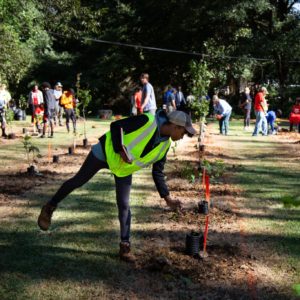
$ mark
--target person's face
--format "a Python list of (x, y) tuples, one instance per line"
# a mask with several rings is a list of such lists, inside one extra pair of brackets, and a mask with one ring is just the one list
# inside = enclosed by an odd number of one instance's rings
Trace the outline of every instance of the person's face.
[(141, 77), (140, 80), (143, 85), (147, 83), (147, 79), (145, 77)]
[(171, 135), (172, 142), (173, 141), (177, 141), (183, 138), (186, 133), (186, 132), (185, 128), (177, 125), (174, 125), (173, 128)]
[(36, 84), (34, 87), (34, 91), (37, 91), (38, 90), (38, 86)]
[(57, 85), (56, 84), (55, 89), (58, 91), (62, 90), (62, 87)]

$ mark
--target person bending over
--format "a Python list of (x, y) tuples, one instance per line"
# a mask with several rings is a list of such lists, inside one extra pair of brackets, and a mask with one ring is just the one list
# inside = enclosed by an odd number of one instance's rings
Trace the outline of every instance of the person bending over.
[(78, 188), (87, 182), (101, 169), (110, 169), (114, 176), (115, 181), (116, 197), (120, 227), (120, 250), (119, 254), (121, 259), (127, 261), (131, 262), (135, 260), (134, 256), (130, 253), (130, 228), (131, 224), (130, 193), (133, 173), (152, 164), (152, 175), (157, 189), (161, 198), (165, 199), (166, 203), (170, 208), (175, 209), (180, 208), (181, 204), (179, 200), (174, 200), (170, 195), (165, 182), (165, 176), (163, 172), (167, 154), (172, 141), (176, 141), (182, 139), (186, 133), (192, 137), (196, 132), (192, 125), (190, 117), (185, 113), (181, 111), (175, 111), (167, 115), (164, 111), (160, 111), (155, 115), (148, 113), (119, 120), (111, 123), (110, 130), (99, 139), (99, 143), (93, 146), (85, 161), (76, 175), (64, 183), (62, 185), (54, 195), (51, 200), (44, 205), (38, 218), (38, 225), (43, 230), (48, 230), (51, 223), (51, 217), (60, 202), (75, 189)]

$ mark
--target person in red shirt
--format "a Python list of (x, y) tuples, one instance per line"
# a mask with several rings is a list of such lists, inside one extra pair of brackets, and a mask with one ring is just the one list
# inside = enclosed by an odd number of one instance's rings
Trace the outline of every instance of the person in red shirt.
[(254, 131), (252, 135), (253, 136), (257, 136), (260, 131), (261, 129), (262, 131), (262, 135), (267, 135), (267, 121), (266, 117), (267, 109), (267, 103), (265, 99), (265, 97), (268, 93), (267, 89), (265, 87), (261, 87), (258, 93), (256, 94), (255, 99), (254, 107), (256, 118), (256, 122)]
[(289, 118), (290, 126), (290, 131), (293, 131), (293, 124), (298, 125), (298, 131), (300, 134), (300, 97), (298, 97), (297, 96), (296, 101), (295, 105), (292, 108)]
[(137, 110), (137, 114), (140, 114), (141, 112), (141, 103), (142, 95), (142, 91), (140, 87), (139, 87), (135, 89), (134, 99), (135, 101), (135, 105)]
[(31, 121), (34, 126), (35, 116), (35, 111), (38, 107), (39, 105), (43, 103), (43, 95), (41, 91), (39, 90), (38, 85), (34, 85), (32, 89), (32, 91), (30, 91), (28, 98), (28, 104), (31, 110), (32, 114), (32, 116)]
[(44, 107), (43, 103), (39, 105), (38, 105), (35, 110), (35, 114), (34, 119), (37, 130), (41, 129), (40, 128), (40, 125), (43, 119), (44, 111)]

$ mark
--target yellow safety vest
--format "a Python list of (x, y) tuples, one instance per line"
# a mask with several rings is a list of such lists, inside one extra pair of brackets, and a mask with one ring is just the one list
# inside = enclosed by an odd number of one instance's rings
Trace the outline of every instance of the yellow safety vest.
[(144, 149), (150, 140), (154, 133), (157, 128), (157, 124), (154, 115), (146, 113), (145, 115), (149, 118), (145, 125), (133, 132), (123, 135), (123, 142), (129, 152), (133, 158), (133, 162), (131, 164), (124, 162), (119, 153), (115, 153), (112, 142), (111, 135), (110, 131), (106, 133), (105, 149), (106, 157), (109, 168), (112, 172), (114, 174), (119, 177), (124, 177), (129, 175), (158, 161), (164, 157), (170, 146), (171, 142), (170, 138), (165, 141), (160, 143), (153, 149), (143, 157), (140, 157)]

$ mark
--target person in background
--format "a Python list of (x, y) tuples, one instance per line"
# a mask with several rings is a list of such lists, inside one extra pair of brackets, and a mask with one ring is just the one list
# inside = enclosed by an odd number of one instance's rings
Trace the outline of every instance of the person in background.
[(183, 110), (185, 110), (186, 102), (185, 98), (182, 92), (181, 86), (178, 86), (177, 91), (175, 94), (175, 99), (176, 109), (179, 110), (185, 111)]
[(37, 130), (39, 131), (40, 127), (41, 124), (43, 119), (44, 113), (44, 105), (42, 102), (35, 110), (35, 122)]
[(134, 91), (134, 93), (132, 97), (132, 115), (136, 115), (141, 114), (141, 105), (142, 93), (142, 89), (140, 87), (136, 87)]
[(152, 165), (152, 174), (154, 182), (161, 198), (165, 199), (167, 205), (172, 209), (181, 209), (181, 202), (171, 197), (165, 181), (164, 168), (168, 151), (171, 145), (171, 141), (176, 141), (182, 139), (186, 133), (190, 137), (196, 133), (189, 116), (183, 112), (179, 111), (175, 111), (167, 115), (164, 111), (159, 111), (155, 116), (150, 113), (147, 113), (122, 119), (111, 123), (110, 130), (99, 139), (99, 143), (93, 145), (91, 150), (77, 174), (62, 185), (51, 199), (42, 208), (38, 220), (38, 226), (43, 230), (48, 230), (51, 223), (52, 214), (56, 209), (59, 203), (69, 195), (74, 190), (86, 183), (101, 169), (109, 169), (113, 174), (115, 179), (116, 199), (118, 210), (120, 229), (120, 249), (119, 253), (120, 259), (129, 262), (135, 262), (135, 257), (131, 254), (130, 231), (131, 223), (130, 194), (132, 182), (132, 174), (141, 169)]
[(76, 118), (74, 108), (74, 103), (75, 93), (73, 89), (69, 88), (67, 88), (63, 93), (60, 99), (60, 104), (64, 109), (65, 114), (66, 118), (66, 127), (68, 132), (70, 132), (70, 128), (69, 125), (70, 119), (71, 119), (73, 126), (73, 132), (76, 133)]
[(281, 116), (282, 115), (282, 111), (279, 109), (275, 111), (272, 110), (268, 111), (266, 115), (268, 130), (269, 132), (269, 126), (270, 128), (270, 133), (274, 135), (275, 133), (276, 135), (277, 131), (275, 128), (275, 124), (276, 118)]
[(7, 137), (6, 130), (6, 125), (7, 123), (5, 115), (6, 111), (8, 108), (9, 102), (11, 99), (11, 97), (9, 93), (7, 92), (5, 84), (0, 84), (0, 120), (2, 133), (2, 137)]
[(253, 133), (252, 136), (257, 136), (261, 129), (262, 131), (262, 135), (265, 136), (267, 135), (268, 131), (267, 121), (266, 117), (267, 109), (268, 109), (267, 102), (265, 98), (268, 93), (267, 89), (265, 87), (261, 87), (255, 97), (254, 110), (255, 110), (256, 120), (255, 128)]
[(175, 110), (176, 110), (175, 95), (176, 91), (173, 87), (168, 95), (167, 102), (167, 110), (169, 113)]
[(230, 106), (228, 102), (222, 99), (219, 99), (217, 95), (214, 95), (212, 99), (213, 100), (214, 112), (218, 121), (219, 121), (219, 126), (220, 134), (228, 135), (229, 127), (229, 122), (232, 111), (232, 107)]
[(290, 131), (293, 131), (293, 127), (294, 123), (297, 127), (298, 124), (298, 131), (300, 134), (300, 97), (298, 97), (297, 96), (295, 105), (292, 107), (291, 112), (289, 116), (290, 127)]
[(43, 93), (39, 90), (38, 85), (34, 85), (28, 96), (28, 105), (31, 111), (31, 122), (33, 126), (35, 125), (34, 123), (36, 119), (35, 116), (35, 112), (36, 110), (39, 106), (41, 104), (44, 102)]
[(149, 74), (145, 73), (142, 73), (140, 77), (141, 82), (143, 86), (142, 92), (141, 107), (141, 113), (146, 113), (148, 112), (152, 114), (153, 115), (155, 115), (156, 109), (157, 109), (156, 100), (153, 87), (149, 82)]
[(252, 98), (250, 94), (250, 90), (247, 86), (242, 94), (242, 101), (240, 107), (243, 109), (244, 113), (244, 130), (247, 131), (250, 129), (250, 119), (252, 102)]
[(44, 120), (43, 132), (41, 138), (45, 138), (46, 136), (46, 132), (49, 125), (50, 128), (50, 135), (48, 135), (49, 138), (53, 138), (54, 134), (54, 122), (55, 112), (56, 100), (53, 93), (51, 89), (51, 85), (47, 82), (43, 82), (45, 83), (42, 83), (43, 96), (44, 100), (44, 116), (43, 120)]
[(53, 90), (53, 93), (56, 100), (55, 115), (54, 124), (56, 125), (58, 120), (58, 122), (59, 126), (63, 126), (62, 120), (63, 118), (63, 113), (64, 109), (59, 104), (59, 100), (62, 95), (63, 91), (63, 85), (59, 82), (57, 82)]

